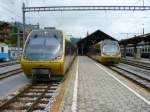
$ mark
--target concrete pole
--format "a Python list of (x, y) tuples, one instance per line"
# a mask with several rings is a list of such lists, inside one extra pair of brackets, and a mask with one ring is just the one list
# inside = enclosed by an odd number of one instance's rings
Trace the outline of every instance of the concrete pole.
[(144, 0), (143, 1), (143, 7), (144, 5)]
[(81, 47), (82, 51), (81, 50), (82, 53), (82, 57), (83, 55), (83, 43), (82, 45), (82, 49)]
[[(150, 41), (149, 43), (149, 50), (150, 48)], [(149, 61), (150, 59), (150, 54), (149, 56)]]
[(136, 60), (137, 56), (137, 46), (136, 48), (137, 45), (135, 43), (134, 48), (134, 57)]
[(25, 41), (25, 4), (24, 2), (22, 7), (23, 19), (23, 40), (22, 45), (23, 43), (22, 47), (22, 49)]
[(20, 37), (19, 33), (20, 35), (19, 28), (18, 26), (18, 38), (17, 38), (18, 50), (17, 52), (18, 60), (20, 60)]
[(124, 45), (123, 50), (124, 54), (123, 52), (123, 57), (126, 58), (126, 45)]
[(41, 28), (40, 27), (38, 22), (37, 25), (37, 29)]

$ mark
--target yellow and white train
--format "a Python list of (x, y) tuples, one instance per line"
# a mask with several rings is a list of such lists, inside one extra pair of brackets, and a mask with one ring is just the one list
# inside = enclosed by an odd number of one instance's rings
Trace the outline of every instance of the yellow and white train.
[(47, 29), (33, 30), (29, 35), (26, 40), (21, 58), (21, 65), (24, 72), (27, 77), (37, 80), (50, 80), (52, 76), (53, 77), (60, 77), (64, 76), (65, 73), (71, 64), (76, 54), (76, 49), (74, 45), (72, 45), (70, 41), (68, 41), (62, 31), (58, 30), (54, 29)]
[(104, 40), (95, 45), (94, 45), (91, 47), (89, 49), (88, 55), (94, 59), (100, 62), (105, 64), (108, 63), (119, 63), (121, 60), (121, 54), (119, 45), (117, 41), (110, 40), (106, 39), (107, 40)]

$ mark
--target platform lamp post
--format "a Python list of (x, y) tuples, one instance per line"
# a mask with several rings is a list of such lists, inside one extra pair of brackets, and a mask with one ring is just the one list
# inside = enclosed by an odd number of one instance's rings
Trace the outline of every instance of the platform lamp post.
[(81, 47), (82, 57), (84, 53), (84, 44), (81, 44)]
[[(20, 34), (19, 30), (20, 32), (19, 25), (18, 27), (15, 21), (14, 23), (14, 28), (17, 28), (17, 32), (11, 34), (11, 36), (16, 35), (17, 35), (17, 48), (18, 46), (17, 51), (17, 58), (19, 61), (20, 57)], [(13, 22), (14, 19), (15, 18), (11, 18)]]
[(20, 31), (18, 26), (16, 25), (13, 26), (17, 28), (17, 32), (15, 33), (11, 33), (11, 36), (16, 35), (17, 37), (17, 47), (16, 45), (17, 49), (17, 58), (19, 61), (20, 57), (20, 32), (18, 31)]
[(143, 3), (143, 7), (144, 5), (144, 0), (142, 1)]
[(144, 37), (145, 31), (144, 26), (145, 28), (145, 21), (146, 23), (145, 19), (149, 17), (141, 17), (143, 18), (142, 21), (142, 32)]
[(18, 48), (17, 52), (18, 60), (20, 60), (20, 30), (18, 26), (18, 30), (17, 34), (18, 32), (17, 40)]
[(144, 23), (142, 25), (143, 27), (142, 32), (144, 37)]
[(25, 4), (24, 2), (22, 7), (23, 19), (23, 36), (22, 49), (25, 41)]

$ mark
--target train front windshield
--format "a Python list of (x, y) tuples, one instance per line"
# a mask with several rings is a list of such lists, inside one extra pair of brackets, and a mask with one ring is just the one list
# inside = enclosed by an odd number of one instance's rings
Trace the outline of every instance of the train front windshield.
[(115, 43), (108, 43), (110, 44), (105, 44), (103, 45), (103, 49), (102, 50), (104, 54), (109, 55), (118, 55), (120, 52), (119, 45)]
[(24, 53), (24, 58), (28, 60), (49, 60), (56, 59), (56, 58), (61, 56), (62, 40), (61, 32), (60, 34), (57, 34), (53, 32), (47, 32), (43, 31), (41, 32), (37, 32), (39, 33), (35, 32), (31, 33), (31, 34), (28, 41), (27, 42), (26, 47)]

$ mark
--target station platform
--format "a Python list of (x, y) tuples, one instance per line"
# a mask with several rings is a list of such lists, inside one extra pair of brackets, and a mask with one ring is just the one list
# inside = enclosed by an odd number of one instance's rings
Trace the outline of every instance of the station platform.
[(75, 73), (71, 78), (65, 91), (65, 93), (59, 109), (59, 112), (149, 112), (150, 110), (150, 101), (145, 99), (137, 93), (131, 89), (114, 76), (113, 74), (108, 71), (107, 71), (105, 67), (99, 63), (98, 63), (87, 57), (83, 56), (79, 56), (77, 60), (77, 67)]
[(139, 62), (146, 63), (150, 64), (150, 59), (143, 58), (137, 59), (136, 59), (133, 57), (128, 57), (128, 56), (122, 59), (130, 60), (133, 61), (131, 60)]

